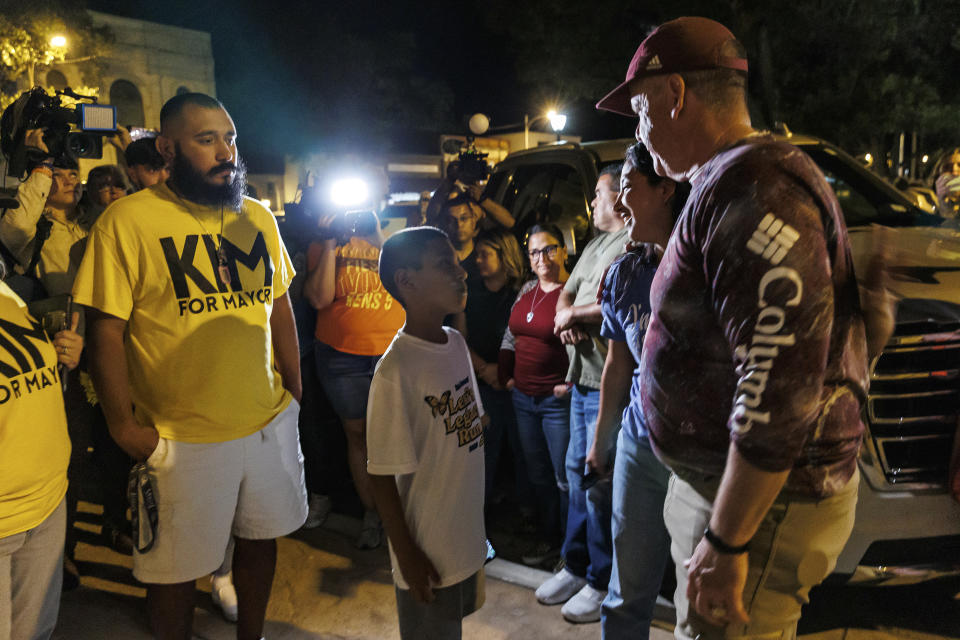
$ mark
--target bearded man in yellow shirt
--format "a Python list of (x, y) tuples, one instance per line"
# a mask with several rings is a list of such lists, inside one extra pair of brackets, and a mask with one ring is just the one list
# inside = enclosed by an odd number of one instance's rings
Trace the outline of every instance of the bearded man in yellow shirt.
[(239, 604), (238, 639), (260, 639), (276, 560), (276, 538), (296, 530), (305, 521), (307, 506), (297, 425), (301, 387), (296, 332), (287, 290), (294, 272), (271, 212), (255, 200), (244, 197), (245, 171), (237, 150), (237, 129), (223, 105), (207, 95), (187, 93), (174, 97), (163, 106), (157, 147), (171, 168), (170, 179), (111, 204), (94, 225), (74, 286), (75, 300), (91, 308), (88, 331), (93, 379), (113, 438), (134, 459), (145, 462), (154, 483), (158, 518), (153, 548), (134, 553), (134, 575), (148, 586), (148, 608), (156, 638), (185, 640), (191, 637), (194, 581), (220, 567), (230, 536), (236, 539), (233, 569)]

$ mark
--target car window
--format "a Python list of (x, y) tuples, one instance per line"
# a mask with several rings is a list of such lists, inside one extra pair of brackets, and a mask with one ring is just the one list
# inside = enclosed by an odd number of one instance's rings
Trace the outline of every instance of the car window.
[(841, 177), (829, 170), (823, 170), (827, 181), (833, 189), (839, 203), (843, 211), (844, 217), (848, 226), (868, 224), (878, 218), (877, 207), (870, 203), (864, 195), (852, 187)]
[(850, 166), (844, 159), (819, 147), (807, 147), (802, 148), (817, 164), (835, 193), (842, 210), (848, 227), (877, 223), (892, 226), (911, 226), (919, 224), (933, 225), (929, 216), (912, 207), (905, 201), (899, 201), (872, 181), (880, 179), (867, 175), (863, 175), (859, 168)]
[(525, 229), (537, 223), (563, 221), (565, 226), (571, 229), (579, 241), (589, 233), (589, 213), (585, 196), (586, 191), (582, 176), (574, 166), (558, 163), (516, 166), (501, 203), (516, 217), (518, 228)]

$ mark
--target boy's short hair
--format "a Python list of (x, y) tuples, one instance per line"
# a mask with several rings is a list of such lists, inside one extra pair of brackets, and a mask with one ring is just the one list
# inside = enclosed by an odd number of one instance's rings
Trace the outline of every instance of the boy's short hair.
[(379, 276), (385, 289), (406, 308), (406, 303), (401, 297), (395, 281), (396, 272), (400, 269), (420, 269), (424, 266), (422, 260), (429, 243), (437, 241), (449, 242), (449, 237), (445, 232), (438, 228), (430, 226), (420, 226), (401, 230), (389, 237), (382, 246), (379, 259)]

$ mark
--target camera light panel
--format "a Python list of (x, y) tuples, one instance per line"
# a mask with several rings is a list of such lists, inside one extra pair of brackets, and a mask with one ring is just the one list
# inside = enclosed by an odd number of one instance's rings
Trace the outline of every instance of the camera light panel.
[(116, 129), (116, 107), (110, 105), (88, 104), (80, 104), (80, 125), (83, 130), (88, 131), (95, 131), (114, 132)]
[(333, 182), (330, 189), (330, 198), (333, 204), (339, 207), (351, 207), (361, 205), (367, 202), (370, 196), (370, 190), (368, 184), (361, 178), (355, 177), (339, 178)]

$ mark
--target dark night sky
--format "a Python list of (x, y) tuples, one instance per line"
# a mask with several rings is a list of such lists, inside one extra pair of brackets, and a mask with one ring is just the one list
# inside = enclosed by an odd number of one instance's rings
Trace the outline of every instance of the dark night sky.
[[(523, 113), (536, 113), (524, 88), (518, 83), (510, 47), (482, 29), (475, 13), (480, 3), (434, 0), (382, 2), (358, 0), (348, 3), (323, 1), (278, 3), (259, 0), (216, 3), (205, 0), (165, 0), (161, 2), (118, 0), (88, 0), (88, 8), (109, 13), (211, 32), (218, 94), (235, 118), (243, 146), (279, 152), (338, 146), (356, 149), (384, 148), (404, 152), (437, 153), (437, 133), (465, 133), (468, 115), (480, 111), (490, 116), (493, 125), (523, 121)], [(385, 79), (402, 83), (405, 79), (379, 75), (377, 63), (364, 65), (357, 60), (366, 52), (354, 50), (356, 58), (338, 56), (338, 46), (347, 39), (381, 43), (392, 32), (412, 33), (415, 43), (404, 58), (419, 78), (447, 85), (453, 94), (446, 124), (414, 127), (394, 126), (388, 130), (372, 128), (385, 139), (370, 139), (371, 121), (364, 113), (377, 114), (377, 86)], [(588, 102), (569, 104), (570, 132), (586, 139), (630, 135), (633, 127), (630, 122), (597, 115)], [(355, 110), (338, 106), (353, 116), (330, 117), (332, 95), (347, 102), (358, 87), (366, 87)], [(633, 51), (624, 51), (625, 65)]]

